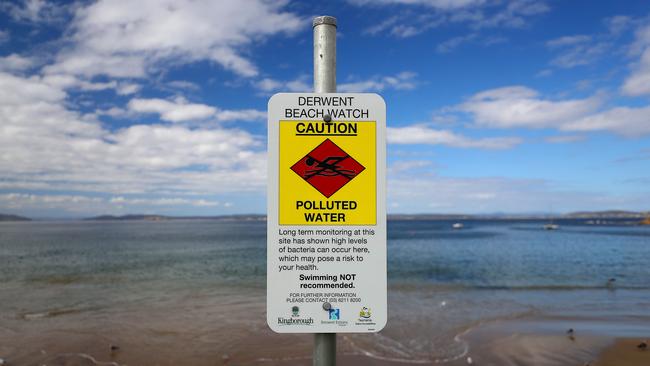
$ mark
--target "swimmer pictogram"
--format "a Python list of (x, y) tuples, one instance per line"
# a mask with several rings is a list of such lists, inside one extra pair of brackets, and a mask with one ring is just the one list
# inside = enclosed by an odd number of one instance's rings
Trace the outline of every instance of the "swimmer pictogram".
[(366, 168), (358, 162), (328, 138), (320, 144), (291, 167), (292, 170), (327, 198), (331, 196), (353, 179)]

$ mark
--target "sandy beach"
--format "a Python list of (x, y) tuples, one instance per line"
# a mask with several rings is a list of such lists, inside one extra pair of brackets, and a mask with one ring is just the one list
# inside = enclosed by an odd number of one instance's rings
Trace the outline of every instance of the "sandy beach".
[[(0, 325), (0, 356), (8, 366), (15, 365), (81, 366), (90, 365), (189, 365), (198, 366), (229, 365), (311, 365), (313, 335), (306, 334), (275, 334), (267, 327), (262, 316), (244, 316), (263, 313), (263, 293), (259, 289), (252, 289), (256, 295), (252, 296), (233, 288), (221, 291), (219, 295), (207, 293), (184, 297), (182, 301), (172, 298), (147, 309), (137, 308), (121, 309), (119, 314), (113, 310), (54, 312), (18, 318)], [(468, 364), (502, 366), (528, 365), (543, 366), (583, 365), (626, 366), (648, 366), (650, 351), (639, 351), (636, 346), (644, 337), (616, 338), (611, 336), (613, 326), (628, 334), (645, 334), (648, 324), (614, 319), (584, 319), (573, 317), (549, 318), (532, 315), (508, 319), (485, 321), (460, 331), (450, 341), (457, 347), (448, 347), (448, 351), (433, 349), (430, 354), (408, 352), (393, 336), (397, 333), (408, 334), (411, 340), (401, 340), (408, 344), (427, 336), (417, 328), (401, 329), (397, 321), (390, 324), (385, 333), (365, 335), (338, 335), (338, 361), (340, 365), (424, 365), (437, 364), (455, 366)], [(566, 334), (567, 326), (576, 327), (573, 336)], [(221, 316), (220, 312), (231, 313), (233, 317)]]
[(641, 341), (640, 339), (617, 339), (612, 345), (608, 347), (601, 353), (596, 361), (591, 365), (598, 366), (615, 366), (619, 365), (628, 366), (645, 366), (650, 365), (650, 351), (646, 350), (641, 350), (637, 348)]
[[(159, 340), (138, 340), (120, 333), (118, 329), (112, 329), (103, 336), (81, 332), (54, 332), (49, 334), (47, 342), (39, 337), (19, 337), (16, 341), (24, 343), (20, 350), (9, 351), (13, 348), (5, 344), (0, 347), (0, 352), (8, 353), (9, 357), (4, 359), (6, 365), (48, 365), (52, 366), (123, 365), (311, 365), (311, 335), (301, 335), (289, 336), (272, 334), (263, 330), (256, 336), (252, 336), (247, 339), (250, 343), (246, 349), (234, 350), (207, 347), (177, 334), (158, 334)], [(467, 344), (467, 352), (448, 360), (434, 359), (408, 360), (360, 352), (354, 349), (354, 343), (347, 336), (338, 336), (338, 365), (379, 365), (384, 366), (441, 364), (450, 366), (471, 365), (486, 365), (499, 366), (518, 365), (641, 366), (650, 365), (650, 352), (637, 349), (640, 339), (609, 339), (594, 337), (580, 337), (573, 340), (561, 335), (551, 336), (539, 334), (518, 335), (514, 334), (506, 336), (480, 331), (480, 334), (470, 335)], [(40, 344), (38, 348), (23, 347), (28, 344)]]

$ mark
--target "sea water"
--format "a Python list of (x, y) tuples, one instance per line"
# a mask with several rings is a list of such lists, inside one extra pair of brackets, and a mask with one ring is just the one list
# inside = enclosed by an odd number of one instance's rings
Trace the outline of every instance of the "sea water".
[[(231, 361), (238, 364), (281, 362), (308, 364), (312, 338), (300, 335), (275, 335), (265, 325), (266, 228), (264, 221), (176, 220), (168, 221), (100, 221), (0, 223), (0, 358), (14, 360), (13, 364), (60, 363), (88, 362), (87, 356), (98, 362), (141, 364), (211, 364)], [(419, 363), (443, 362), (463, 358), (469, 353), (466, 334), (481, 325), (519, 319), (521, 325), (530, 320), (535, 332), (558, 332), (577, 323), (588, 333), (620, 337), (646, 336), (650, 325), (650, 227), (622, 225), (595, 226), (579, 221), (561, 221), (559, 230), (545, 231), (539, 221), (465, 221), (463, 230), (454, 230), (449, 221), (392, 221), (388, 228), (389, 325), (379, 334), (341, 336), (339, 353), (392, 361)], [(109, 351), (108, 344), (121, 344), (120, 351)]]

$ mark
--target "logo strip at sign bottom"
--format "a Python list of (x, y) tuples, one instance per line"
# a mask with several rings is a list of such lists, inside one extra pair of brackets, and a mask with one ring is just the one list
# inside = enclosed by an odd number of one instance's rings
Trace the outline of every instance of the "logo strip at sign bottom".
[[(267, 323), (272, 330), (281, 333), (354, 333), (377, 332), (385, 326), (387, 319), (385, 165), (385, 103), (379, 95), (367, 93), (279, 93), (270, 98), (268, 109), (268, 151), (267, 286)], [(331, 121), (325, 122), (325, 115), (331, 116)]]

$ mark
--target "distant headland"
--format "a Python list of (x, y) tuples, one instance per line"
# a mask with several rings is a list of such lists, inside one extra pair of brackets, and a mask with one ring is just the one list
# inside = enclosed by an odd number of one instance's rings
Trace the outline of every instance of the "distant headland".
[(240, 221), (266, 221), (266, 215), (251, 214), (233, 215), (207, 216), (172, 216), (158, 215), (136, 214), (132, 214), (130, 215), (123, 215), (119, 216), (109, 215), (102, 215), (83, 219), (86, 221), (157, 221), (180, 220), (203, 220)]
[(389, 220), (485, 220), (536, 220), (559, 219), (636, 219), (645, 221), (650, 219), (650, 211), (603, 210), (605, 211), (581, 211), (564, 214), (555, 214), (541, 213), (533, 214), (529, 213), (519, 214), (498, 213), (488, 214), (396, 214), (388, 215)]
[(31, 219), (29, 218), (16, 215), (0, 214), (0, 222), (5, 221), (31, 221)]
[[(650, 225), (650, 211), (637, 211), (608, 210), (604, 211), (582, 211), (556, 215), (540, 213), (536, 214), (510, 214), (504, 213), (482, 214), (447, 214), (433, 213), (411, 214), (388, 214), (388, 221), (407, 221), (411, 220), (426, 221), (444, 221), (481, 220), (594, 220), (595, 223), (608, 223), (602, 220), (627, 220), (626, 224)], [(205, 220), (228, 221), (266, 221), (266, 215), (258, 214), (219, 215), (209, 216), (181, 216), (146, 214), (130, 214), (128, 215), (101, 215), (81, 219), (85, 221), (159, 221), (182, 220)], [(0, 221), (32, 221), (31, 218), (16, 215), (0, 214)]]

